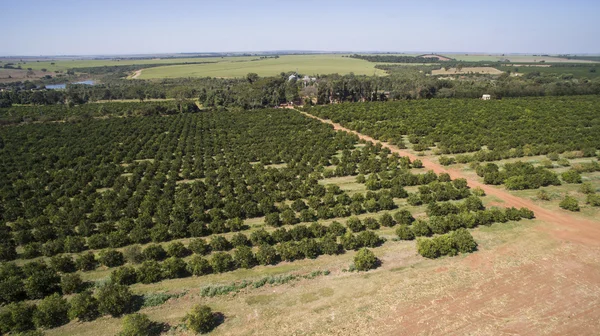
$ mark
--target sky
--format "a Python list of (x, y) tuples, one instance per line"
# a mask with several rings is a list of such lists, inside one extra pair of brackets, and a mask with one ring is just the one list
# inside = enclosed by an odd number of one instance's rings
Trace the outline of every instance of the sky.
[(149, 54), (153, 53), (263, 51), (277, 50), (454, 52), (574, 54), (579, 53), (600, 53), (600, 25), (597, 20), (600, 7), (600, 0), (539, 0), (467, 1), (415, 0), (409, 1), (355, 0), (243, 0), (118, 0), (0, 0), (0, 56)]

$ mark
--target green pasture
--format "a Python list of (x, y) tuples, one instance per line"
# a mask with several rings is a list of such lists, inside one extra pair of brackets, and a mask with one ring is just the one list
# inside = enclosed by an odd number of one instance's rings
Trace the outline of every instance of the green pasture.
[(345, 57), (341, 55), (292, 55), (258, 60), (242, 59), (238, 58), (234, 60), (208, 64), (176, 65), (144, 69), (138, 78), (143, 79), (187, 77), (243, 77), (250, 73), (256, 73), (260, 76), (274, 76), (282, 72), (297, 71), (302, 74), (311, 75), (336, 73), (341, 74), (355, 73), (357, 75), (385, 75), (384, 71), (374, 68), (376, 63)]
[(21, 61), (18, 59), (3, 60), (0, 64), (13, 63), (17, 66), (20, 65), (24, 69), (31, 68), (34, 70), (40, 70), (44, 68), (50, 71), (65, 71), (72, 68), (129, 65), (172, 63), (208, 62), (224, 62), (247, 61), (260, 58), (258, 56), (233, 56), (229, 57), (177, 58), (144, 59), (140, 60), (130, 59), (123, 59), (119, 60), (115, 59), (93, 60), (61, 60), (33, 61), (25, 60)]

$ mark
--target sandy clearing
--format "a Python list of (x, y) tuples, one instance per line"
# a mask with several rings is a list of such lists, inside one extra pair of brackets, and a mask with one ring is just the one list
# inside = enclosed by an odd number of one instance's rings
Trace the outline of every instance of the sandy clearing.
[(129, 78), (134, 79), (135, 79), (139, 77), (142, 73), (143, 69), (139, 69), (141, 70), (136, 70), (132, 76)]
[(333, 126), (335, 130), (339, 130), (351, 133), (357, 135), (361, 139), (375, 143), (380, 143), (381, 145), (402, 156), (406, 156), (413, 160), (418, 159), (422, 161), (425, 168), (433, 170), (436, 174), (443, 173), (448, 173), (452, 179), (461, 178), (467, 179), (468, 185), (473, 188), (478, 187), (482, 188), (486, 194), (497, 197), (503, 201), (506, 207), (514, 207), (518, 208), (525, 207), (535, 212), (536, 218), (548, 223), (552, 224), (556, 227), (551, 231), (555, 237), (565, 240), (593, 246), (600, 246), (600, 227), (599, 223), (574, 216), (564, 211), (555, 211), (543, 208), (537, 205), (531, 201), (511, 194), (507, 191), (490, 185), (486, 185), (466, 176), (459, 171), (451, 168), (446, 168), (436, 163), (425, 157), (419, 157), (409, 152), (355, 131), (351, 130), (329, 120), (322, 119), (305, 112), (299, 111), (302, 114)]

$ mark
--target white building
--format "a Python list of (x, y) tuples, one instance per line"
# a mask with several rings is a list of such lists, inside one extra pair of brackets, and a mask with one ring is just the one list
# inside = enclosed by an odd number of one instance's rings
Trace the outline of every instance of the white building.
[(482, 98), (480, 99), (485, 100), (491, 100), (491, 95), (489, 94), (483, 94)]

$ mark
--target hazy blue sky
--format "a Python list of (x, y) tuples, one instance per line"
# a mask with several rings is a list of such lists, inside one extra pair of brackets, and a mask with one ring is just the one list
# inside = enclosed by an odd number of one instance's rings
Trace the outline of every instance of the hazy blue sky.
[(0, 5), (0, 55), (122, 54), (141, 53), (226, 51), (295, 50), (356, 51), (443, 51), (529, 53), (600, 53), (600, 0), (576, 0), (564, 1), (550, 0), (458, 1), (440, 0), (384, 1), (372, 0), (352, 1), (322, 0), (318, 1), (276, 0), (235, 1), (135, 0), (1, 0)]

